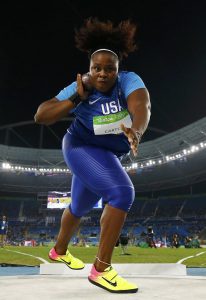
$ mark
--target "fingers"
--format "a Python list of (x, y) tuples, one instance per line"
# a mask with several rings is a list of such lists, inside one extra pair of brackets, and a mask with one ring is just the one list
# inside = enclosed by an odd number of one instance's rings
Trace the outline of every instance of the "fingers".
[(76, 78), (77, 82), (77, 91), (80, 96), (82, 95), (84, 91), (81, 77), (81, 74), (77, 74), (77, 80)]
[(123, 125), (125, 124), (121, 124), (120, 127), (123, 132), (127, 137), (130, 144), (130, 147), (132, 151), (134, 156), (137, 156), (138, 150), (137, 152), (138, 148), (138, 140), (135, 134), (133, 133), (135, 132), (130, 129), (132, 128), (128, 128)]
[(124, 124), (120, 124), (120, 129), (124, 132), (125, 132), (125, 128)]
[(129, 143), (130, 141), (130, 146), (132, 151), (135, 157), (136, 155), (137, 157), (138, 147), (138, 141), (136, 137), (136, 135), (135, 137), (132, 133), (128, 139)]
[(124, 124), (120, 124), (120, 128), (124, 133), (127, 137), (128, 135), (128, 134), (130, 130), (130, 128), (125, 127)]
[(125, 124), (121, 124), (120, 127), (123, 132), (127, 137), (129, 142), (132, 143), (135, 138), (136, 140), (136, 138), (132, 130), (130, 129), (132, 128), (128, 128), (123, 125)]
[(136, 144), (132, 144), (132, 146), (130, 143), (130, 146), (134, 156), (136, 157), (138, 153), (138, 147), (137, 142)]
[(77, 85), (82, 85), (81, 74), (77, 74), (77, 79), (76, 77), (77, 83)]
[(88, 99), (87, 98), (89, 94), (89, 92), (87, 91), (85, 91), (82, 81), (82, 78), (81, 74), (77, 74), (77, 80), (76, 78), (77, 82), (77, 92), (82, 100)]

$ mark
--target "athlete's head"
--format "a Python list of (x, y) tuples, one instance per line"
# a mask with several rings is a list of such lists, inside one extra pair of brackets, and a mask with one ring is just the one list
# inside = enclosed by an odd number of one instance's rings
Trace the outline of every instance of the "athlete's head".
[(90, 70), (91, 82), (94, 87), (98, 90), (102, 92), (106, 92), (111, 89), (115, 82), (118, 75), (119, 61), (117, 55), (109, 50), (103, 50), (101, 49), (96, 51), (91, 55), (90, 62)]
[(90, 18), (85, 21), (85, 23), (80, 29), (75, 31), (75, 35), (76, 47), (80, 50), (88, 53), (90, 61), (90, 66), (89, 70), (93, 87), (102, 92), (106, 92), (110, 90), (114, 84), (118, 75), (119, 63), (123, 58), (128, 56), (129, 53), (134, 51), (137, 47), (134, 40), (135, 36), (136, 29), (136, 25), (132, 23), (128, 20), (121, 22), (115, 27), (111, 21), (102, 22), (95, 18)]

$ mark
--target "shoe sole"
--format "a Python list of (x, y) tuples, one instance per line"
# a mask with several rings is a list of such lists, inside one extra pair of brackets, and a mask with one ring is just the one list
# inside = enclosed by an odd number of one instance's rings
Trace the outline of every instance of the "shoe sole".
[(128, 293), (126, 294), (131, 293), (136, 293), (138, 290), (138, 288), (134, 289), (126, 290), (114, 291), (116, 290), (111, 290), (101, 285), (94, 281), (92, 281), (88, 276), (88, 279), (92, 284), (97, 286), (108, 291), (112, 293), (119, 293), (124, 294)]
[(73, 270), (80, 270), (84, 269), (85, 266), (81, 268), (73, 268), (71, 267), (66, 263), (62, 261), (58, 261), (54, 259), (53, 259), (49, 256), (48, 256), (50, 260), (54, 261), (58, 263), (62, 263), (66, 265), (68, 267)]

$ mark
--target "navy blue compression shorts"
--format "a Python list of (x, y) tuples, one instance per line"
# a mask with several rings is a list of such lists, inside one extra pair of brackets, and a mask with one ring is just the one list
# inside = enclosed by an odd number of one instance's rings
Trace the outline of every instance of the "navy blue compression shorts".
[(67, 132), (63, 139), (62, 148), (65, 161), (68, 167), (73, 174), (71, 190), (71, 195), (72, 201), (69, 207), (72, 214), (77, 217), (81, 217), (87, 214), (94, 206), (101, 197), (105, 203), (106, 203), (113, 207), (120, 209), (126, 212), (128, 212), (134, 200), (135, 194), (134, 187), (128, 175), (122, 166), (117, 156), (112, 151), (93, 145), (87, 145), (81, 141), (81, 140)]

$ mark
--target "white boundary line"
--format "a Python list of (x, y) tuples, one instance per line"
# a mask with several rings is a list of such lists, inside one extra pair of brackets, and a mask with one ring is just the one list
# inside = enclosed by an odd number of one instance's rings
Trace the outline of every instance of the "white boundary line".
[(3, 250), (7, 251), (12, 252), (24, 255), (30, 256), (35, 258), (45, 263), (45, 264), (49, 264), (50, 263), (46, 260), (40, 257), (39, 257), (29, 254), (17, 251), (5, 249)]
[(177, 264), (180, 264), (184, 261), (190, 258), (196, 257), (206, 253), (206, 250), (205, 252), (201, 252), (196, 254), (195, 255), (186, 257), (178, 261)]
[[(12, 252), (24, 255), (30, 256), (35, 258), (45, 263), (45, 264), (49, 264), (50, 263), (46, 260), (40, 257), (39, 257), (29, 254), (17, 251), (5, 249), (3, 250), (7, 251)], [(205, 252), (201, 252), (196, 254), (195, 255), (186, 257), (178, 261), (176, 264), (180, 264), (184, 261), (190, 258), (197, 257), (201, 255), (206, 253), (206, 250)]]

